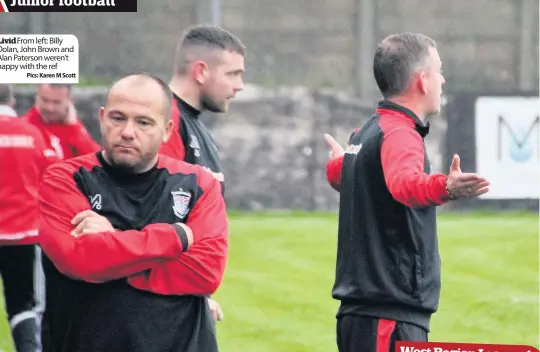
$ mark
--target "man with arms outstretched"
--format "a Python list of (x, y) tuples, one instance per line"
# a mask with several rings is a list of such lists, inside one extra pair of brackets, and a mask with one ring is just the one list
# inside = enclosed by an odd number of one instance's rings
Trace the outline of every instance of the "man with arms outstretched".
[(351, 134), (347, 148), (343, 148), (329, 135), (324, 135), (331, 148), (331, 158), (327, 165), (327, 178), (332, 187), (340, 192), (340, 201), (336, 277), (332, 296), (341, 302), (337, 316), (337, 344), (340, 352), (366, 352), (395, 351), (395, 341), (427, 341), (431, 317), (438, 309), (441, 284), (441, 276), (436, 223), (436, 207), (453, 200), (476, 197), (489, 191), (489, 182), (478, 174), (461, 172), (457, 154), (448, 173), (432, 173), (424, 141), (430, 129), (426, 117), (439, 113), (443, 83), (442, 64), (435, 41), (419, 33), (402, 33), (387, 37), (379, 45), (374, 56), (374, 76), (383, 97), (373, 115), (362, 128)]

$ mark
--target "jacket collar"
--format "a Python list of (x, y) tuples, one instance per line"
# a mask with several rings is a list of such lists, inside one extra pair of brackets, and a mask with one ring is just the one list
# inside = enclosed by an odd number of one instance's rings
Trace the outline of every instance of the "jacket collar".
[(0, 115), (7, 116), (17, 117), (18, 115), (15, 110), (10, 107), (6, 105), (0, 105)]
[(429, 133), (430, 127), (430, 123), (428, 122), (424, 125), (418, 116), (414, 112), (407, 108), (401, 105), (395, 103), (388, 100), (381, 100), (378, 105), (378, 109), (385, 110), (389, 110), (397, 112), (401, 115), (411, 118), (415, 124), (415, 128), (422, 137), (423, 139)]

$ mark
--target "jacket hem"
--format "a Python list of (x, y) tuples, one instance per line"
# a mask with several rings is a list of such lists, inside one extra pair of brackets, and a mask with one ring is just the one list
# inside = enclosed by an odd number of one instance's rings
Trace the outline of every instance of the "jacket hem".
[(416, 325), (430, 333), (430, 323), (431, 317), (434, 312), (394, 303), (366, 303), (361, 301), (349, 300), (342, 300), (336, 317), (338, 318), (344, 315), (364, 315), (384, 319), (392, 320)]

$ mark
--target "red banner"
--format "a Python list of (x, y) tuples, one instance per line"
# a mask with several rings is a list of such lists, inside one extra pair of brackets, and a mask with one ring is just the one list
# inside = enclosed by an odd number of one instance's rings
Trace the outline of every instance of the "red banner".
[(511, 345), (489, 344), (454, 343), (432, 342), (396, 342), (396, 348), (395, 352), (540, 352), (537, 348), (531, 346), (521, 345)]

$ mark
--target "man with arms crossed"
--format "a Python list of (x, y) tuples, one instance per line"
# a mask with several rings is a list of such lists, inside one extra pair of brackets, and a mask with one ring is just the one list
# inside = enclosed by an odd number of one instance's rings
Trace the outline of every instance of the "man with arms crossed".
[[(191, 27), (183, 34), (176, 48), (174, 63), (174, 72), (169, 84), (174, 96), (173, 112), (171, 116), (174, 126), (171, 138), (161, 148), (160, 153), (194, 164), (201, 165), (221, 182), (223, 194), (225, 185), (218, 149), (210, 133), (200, 117), (201, 113), (206, 110), (216, 113), (224, 113), (228, 111), (230, 101), (243, 87), (242, 75), (244, 71), (245, 46), (237, 37), (225, 30), (215, 26), (202, 25)], [(215, 320), (223, 320), (223, 314), (217, 302), (208, 299), (209, 305)]]
[(424, 143), (430, 127), (425, 118), (439, 113), (444, 79), (435, 41), (421, 34), (403, 33), (386, 37), (377, 48), (374, 59), (374, 76), (383, 97), (375, 113), (361, 129), (353, 133), (346, 151), (330, 135), (324, 135), (332, 150), (332, 157), (327, 166), (327, 174), (330, 184), (340, 192), (340, 202), (336, 277), (332, 296), (341, 302), (337, 316), (337, 344), (340, 352), (363, 351), (367, 352), (394, 351), (396, 341), (428, 341), (431, 315), (438, 309), (441, 283), (440, 261), (437, 236), (436, 207), (452, 200), (476, 197), (489, 191), (489, 182), (478, 174), (462, 173), (459, 164), (459, 156), (455, 156), (448, 174), (432, 174)]
[(43, 339), (45, 352), (96, 352), (149, 352), (174, 351), (181, 352), (218, 351), (214, 327), (205, 297), (214, 293), (221, 283), (226, 265), (228, 249), (228, 229), (226, 209), (218, 181), (201, 167), (158, 154), (158, 150), (172, 132), (171, 110), (172, 96), (165, 83), (147, 74), (129, 75), (113, 84), (100, 111), (100, 126), (105, 150), (53, 164), (45, 173), (40, 190), (40, 243), (47, 258), (44, 266), (50, 285), (44, 318), (49, 328)]

